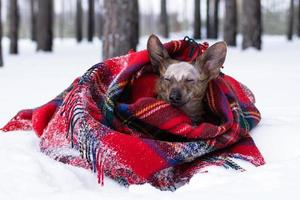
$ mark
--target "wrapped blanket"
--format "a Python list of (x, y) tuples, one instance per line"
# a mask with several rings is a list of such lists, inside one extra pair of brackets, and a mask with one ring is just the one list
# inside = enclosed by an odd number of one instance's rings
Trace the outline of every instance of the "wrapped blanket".
[[(166, 103), (155, 98), (154, 86), (157, 78), (154, 67), (150, 65), (147, 50), (132, 52), (123, 56), (109, 59), (90, 68), (83, 76), (78, 78), (64, 91), (54, 99), (39, 108), (22, 110), (6, 125), (2, 129), (3, 131), (22, 130), (34, 130), (40, 138), (40, 148), (42, 152), (54, 159), (65, 163), (93, 170), (98, 176), (98, 180), (102, 185), (104, 176), (108, 176), (124, 185), (149, 183), (162, 190), (174, 190), (188, 182), (193, 175), (205, 167), (211, 165), (216, 165), (239, 170), (244, 170), (229, 158), (238, 158), (246, 160), (257, 166), (264, 164), (264, 160), (249, 134), (250, 130), (257, 125), (260, 120), (260, 114), (254, 105), (254, 97), (249, 89), (231, 77), (223, 74), (209, 83), (205, 101), (206, 107), (205, 121), (195, 127), (185, 114)], [(170, 55), (177, 60), (192, 61), (208, 47), (208, 43), (198, 44), (185, 39), (164, 44)]]

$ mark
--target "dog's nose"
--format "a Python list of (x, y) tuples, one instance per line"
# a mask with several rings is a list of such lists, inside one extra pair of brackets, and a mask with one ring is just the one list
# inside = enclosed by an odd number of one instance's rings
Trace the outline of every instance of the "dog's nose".
[(180, 91), (176, 89), (172, 89), (174, 90), (171, 90), (169, 97), (169, 99), (171, 103), (180, 103), (181, 101), (182, 96)]

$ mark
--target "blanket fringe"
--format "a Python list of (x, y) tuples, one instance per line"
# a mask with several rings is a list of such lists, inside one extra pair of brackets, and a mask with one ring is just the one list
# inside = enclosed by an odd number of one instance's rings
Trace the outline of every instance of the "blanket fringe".
[(104, 165), (105, 159), (104, 157), (105, 151), (100, 148), (97, 153), (97, 158), (96, 158), (98, 162), (97, 163), (97, 167), (96, 165), (97, 170), (98, 184), (101, 184), (99, 185), (104, 186)]
[(239, 165), (227, 156), (221, 155), (217, 155), (219, 156), (215, 156), (207, 158), (205, 158), (201, 159), (207, 163), (203, 165), (206, 166), (214, 165), (218, 166), (222, 166), (227, 169), (231, 169), (236, 170), (242, 172), (247, 171)]
[(245, 171), (247, 171), (235, 162), (229, 158), (227, 156), (225, 159), (224, 157), (224, 162), (223, 166), (228, 169), (229, 168), (239, 171), (243, 172)]

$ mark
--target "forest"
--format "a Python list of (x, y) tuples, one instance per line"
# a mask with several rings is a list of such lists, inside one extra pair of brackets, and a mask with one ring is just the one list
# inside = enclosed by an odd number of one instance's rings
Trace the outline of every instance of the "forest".
[[(241, 34), (243, 39), (241, 49), (253, 47), (259, 50), (262, 48), (262, 34), (285, 34), (288, 40), (292, 40), (294, 33), (300, 38), (300, 0), (285, 1), (271, 0), (253, 0), (249, 1), (235, 0), (193, 0), (188, 1), (180, 0), (175, 1), (159, 0), (150, 1), (136, 0), (23, 0), (2, 0), (1, 10), (0, 41), (4, 38), (9, 38), (9, 49), (3, 49), (11, 54), (19, 54), (18, 40), (23, 39), (29, 39), (36, 44), (36, 51), (53, 52), (53, 38), (75, 38), (79, 44), (84, 38), (89, 42), (101, 40), (103, 46), (102, 51), (103, 59), (125, 54), (131, 49), (136, 49), (140, 36), (155, 33), (167, 38), (170, 32), (185, 32), (190, 33), (190, 37), (203, 40), (208, 39), (217, 39), (226, 41), (229, 46), (236, 46), (237, 35)], [(2, 46), (0, 42), (0, 66), (6, 64), (2, 55)], [(178, 8), (171, 3), (179, 4)], [(157, 8), (153, 4), (161, 6)]]

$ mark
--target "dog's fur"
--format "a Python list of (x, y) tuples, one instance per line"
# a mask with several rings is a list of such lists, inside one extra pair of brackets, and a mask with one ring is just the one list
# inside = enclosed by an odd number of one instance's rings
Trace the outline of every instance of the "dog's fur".
[(227, 47), (225, 42), (218, 42), (210, 47), (192, 63), (179, 61), (171, 58), (166, 50), (157, 36), (151, 35), (148, 40), (147, 47), (149, 54), (151, 64), (159, 67), (160, 78), (156, 86), (156, 91), (158, 95), (158, 98), (163, 100), (178, 108), (188, 115), (194, 124), (198, 123), (202, 120), (202, 116), (204, 111), (203, 104), (203, 100), (207, 87), (209, 81), (217, 77), (224, 62), (226, 57)]

